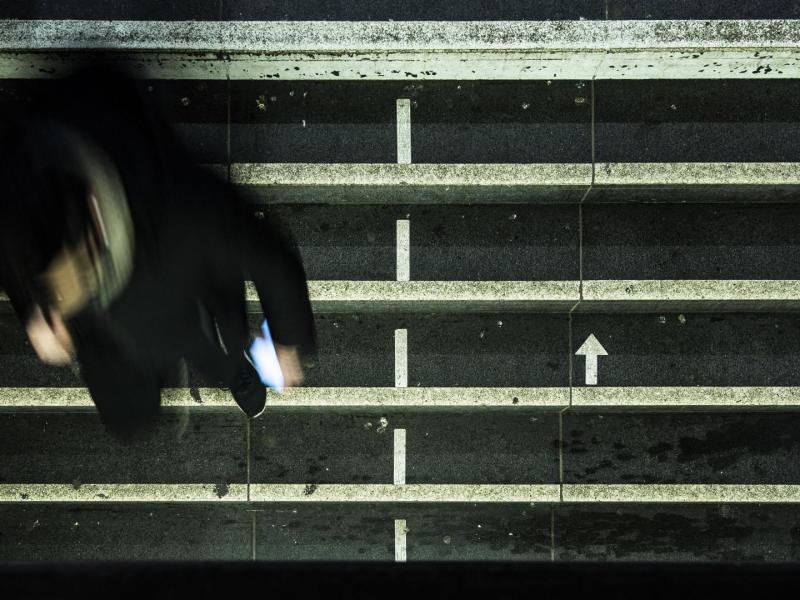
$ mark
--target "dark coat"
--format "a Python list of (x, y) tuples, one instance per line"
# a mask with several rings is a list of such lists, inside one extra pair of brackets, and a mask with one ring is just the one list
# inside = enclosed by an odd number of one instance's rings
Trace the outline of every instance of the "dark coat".
[[(214, 370), (215, 359), (206, 351), (209, 344), (222, 344), (240, 358), (248, 334), (245, 313), (245, 281), (252, 280), (259, 295), (261, 307), (277, 344), (298, 345), (306, 354), (315, 350), (314, 326), (305, 276), (299, 254), (281, 226), (269, 217), (256, 218), (236, 189), (219, 176), (192, 165), (186, 153), (128, 77), (96, 70), (80, 74), (60, 83), (57, 97), (40, 96), (32, 102), (28, 117), (46, 116), (81, 130), (111, 157), (118, 169), (128, 198), (136, 241), (133, 274), (123, 293), (101, 315), (87, 309), (66, 323), (73, 333), (80, 363), (104, 363), (111, 339), (114, 347), (133, 363), (160, 368), (173, 364), (181, 357), (193, 358)], [(32, 277), (43, 261), (35, 242), (47, 237), (48, 219), (26, 219), (32, 191), (25, 177), (24, 156), (6, 146), (4, 184), (6, 210), (0, 212), (0, 235), (3, 241), (0, 263), (3, 286), (21, 320), (26, 320), (36, 299), (30, 292)], [(233, 366), (222, 364), (213, 375), (229, 379)]]

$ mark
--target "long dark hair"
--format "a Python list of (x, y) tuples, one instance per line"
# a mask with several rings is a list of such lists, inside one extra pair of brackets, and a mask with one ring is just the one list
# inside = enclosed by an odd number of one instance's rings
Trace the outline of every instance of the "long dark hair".
[(69, 132), (77, 132), (106, 153), (118, 170), (126, 191), (138, 201), (130, 203), (130, 210), (135, 223), (138, 246), (145, 261), (157, 254), (156, 222), (164, 204), (171, 195), (170, 168), (165, 157), (165, 147), (170, 141), (168, 128), (160, 126), (157, 114), (143, 96), (132, 77), (120, 70), (103, 67), (91, 67), (76, 72), (41, 89), (34, 95), (22, 114), (9, 123), (0, 123), (0, 272), (4, 286), (14, 288), (24, 304), (35, 303), (44, 306), (46, 293), (37, 286), (37, 277), (61, 248), (75, 244), (86, 232), (91, 217), (87, 204), (88, 184), (73, 167)]
[(0, 147), (5, 150), (0, 161), (0, 181), (3, 185), (0, 200), (0, 251), (4, 259), (3, 278), (8, 286), (26, 290), (35, 304), (46, 305), (46, 291), (39, 287), (38, 278), (61, 248), (74, 246), (81, 240), (89, 225), (91, 216), (86, 199), (88, 192), (87, 183), (76, 173), (65, 167), (69, 159), (69, 154), (56, 130), (50, 127), (45, 122), (25, 121), (7, 129), (0, 140)]

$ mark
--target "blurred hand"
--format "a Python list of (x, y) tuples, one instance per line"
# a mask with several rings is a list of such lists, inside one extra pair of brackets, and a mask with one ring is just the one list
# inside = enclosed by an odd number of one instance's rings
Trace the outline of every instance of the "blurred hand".
[(71, 337), (64, 324), (61, 314), (57, 311), (51, 312), (52, 328), (46, 321), (39, 307), (36, 307), (26, 326), (26, 331), (30, 341), (38, 357), (47, 364), (61, 366), (69, 364), (74, 356), (74, 349)]
[(277, 356), (284, 378), (284, 387), (288, 388), (301, 386), (304, 381), (304, 376), (301, 364), (298, 350), (296, 346), (283, 346), (279, 344), (275, 344), (275, 348)]

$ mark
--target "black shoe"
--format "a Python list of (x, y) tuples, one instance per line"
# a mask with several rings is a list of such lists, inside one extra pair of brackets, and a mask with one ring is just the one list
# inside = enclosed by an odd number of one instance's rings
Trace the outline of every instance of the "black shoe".
[(238, 371), (235, 377), (230, 389), (235, 401), (242, 411), (249, 417), (254, 418), (259, 416), (265, 410), (266, 404), (266, 388), (262, 383), (246, 351), (245, 351)]

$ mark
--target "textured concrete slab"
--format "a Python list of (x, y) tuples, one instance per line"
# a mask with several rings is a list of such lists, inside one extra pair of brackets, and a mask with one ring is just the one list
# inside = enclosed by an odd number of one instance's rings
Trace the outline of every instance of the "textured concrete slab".
[[(472, 313), (501, 312), (556, 313), (565, 312), (575, 307), (578, 312), (614, 312), (695, 311), (699, 312), (796, 311), (800, 306), (797, 280), (594, 280), (572, 281), (308, 281), (311, 304), (317, 314), (378, 313), (394, 312), (423, 313)], [(246, 299), (249, 311), (257, 315), (261, 310), (255, 288), (248, 282), (246, 286)], [(0, 291), (0, 312), (8, 314), (11, 310), (6, 294)], [(582, 287), (583, 297), (578, 305), (578, 292)]]
[(550, 560), (550, 508), (545, 506), (480, 504), (476, 505), (412, 505), (408, 504), (332, 505), (299, 504), (291, 505), (267, 505), (255, 504), (257, 560), (335, 560), (358, 561), (369, 560), (394, 561), (394, 520), (402, 517), (406, 522), (407, 561), (432, 560), (440, 561), (475, 560)]
[[(596, 159), (599, 163), (618, 162), (796, 162), (800, 156), (800, 146), (797, 135), (800, 110), (792, 100), (800, 89), (798, 81), (660, 81), (604, 81), (595, 83)], [(698, 59), (713, 65), (714, 60), (701, 54)]]
[[(280, 394), (268, 389), (267, 413), (289, 410), (303, 411), (382, 408), (395, 409), (566, 408), (587, 408), (652, 409), (667, 408), (708, 409), (783, 409), (800, 407), (800, 388), (771, 386), (747, 387), (700, 386), (684, 387), (638, 387), (574, 387), (571, 392), (568, 388), (508, 388), (504, 387), (468, 388), (463, 387), (445, 388), (334, 387), (326, 388), (312, 387), (292, 388)], [(93, 410), (94, 406), (86, 388), (0, 388), (0, 410)], [(162, 405), (166, 408), (219, 409), (233, 409), (234, 405), (229, 390), (216, 388), (170, 388), (162, 391)]]
[[(373, 408), (406, 409), (546, 408), (565, 408), (571, 405), (569, 388), (420, 388), (359, 388), (338, 387), (330, 388), (304, 387), (290, 389), (281, 394), (268, 390), (267, 412), (286, 410), (311, 411), (323, 409), (366, 409)], [(658, 409), (662, 408), (719, 409), (783, 409), (800, 407), (800, 387), (727, 387), (707, 386), (673, 387), (577, 387), (572, 390), (572, 408)], [(86, 388), (0, 388), (0, 410), (93, 410), (94, 406)], [(197, 388), (185, 389), (171, 388), (162, 391), (162, 404), (165, 408), (232, 409), (234, 405), (229, 390), (216, 388)]]
[(581, 201), (591, 182), (591, 165), (587, 163), (535, 164), (403, 164), (235, 163), (231, 165), (231, 180), (244, 188), (252, 202), (260, 204), (284, 203), (289, 204), (319, 203), (402, 204), (541, 203), (565, 203)]
[(226, 81), (148, 80), (138, 82), (141, 95), (172, 128), (178, 139), (197, 163), (217, 163), (226, 166), (229, 160), (228, 151), (228, 85)]
[(232, 161), (246, 163), (398, 163), (396, 100), (409, 100), (412, 163), (570, 163), (591, 161), (591, 113), (589, 88), (586, 82), (496, 81), (433, 81), (416, 83), (364, 81), (236, 81), (231, 86)]
[(240, 22), (235, 28), (225, 21), (98, 21), (85, 23), (79, 20), (12, 20), (4, 22), (3, 49), (26, 49), (32, 46), (42, 49), (85, 49), (218, 51), (243, 52), (308, 52), (418, 50), (436, 51), (465, 49), (500, 50), (598, 50), (647, 49), (675, 50), (695, 48), (722, 49), (789, 49), (796, 40), (800, 24), (792, 20), (693, 21), (677, 20), (660, 23), (645, 21), (477, 21), (333, 21)]
[(594, 186), (586, 196), (593, 175), (590, 163), (532, 164), (410, 164), (234, 163), (231, 167), (231, 180), (246, 191), (248, 199), (257, 204), (351, 203), (366, 204), (410, 204), (567, 203), (579, 201), (586, 197), (586, 202), (756, 202), (796, 202), (800, 197), (799, 163), (670, 163), (600, 163), (596, 165)]
[(551, 550), (557, 560), (796, 560), (796, 510), (793, 505), (719, 503), (697, 504), (571, 504), (555, 508), (551, 541), (551, 505), (499, 504), (313, 504), (309, 503), (240, 505), (85, 504), (32, 504), (0, 505), (0, 556), (7, 561), (64, 560), (242, 560), (252, 558), (252, 524), (255, 520), (256, 560), (368, 560), (391, 561), (394, 557), (393, 519), (401, 517), (406, 521), (408, 560), (551, 560)]
[(603, 186), (593, 187), (584, 200), (586, 204), (601, 203), (719, 203), (744, 204), (763, 203), (767, 204), (784, 203), (796, 204), (800, 199), (800, 189), (794, 185), (684, 185), (662, 186)]
[(559, 481), (558, 433), (558, 414), (552, 413), (519, 411), (515, 413), (488, 411), (483, 413), (457, 414), (396, 415), (389, 426), (405, 428), (407, 437), (406, 458), (407, 480), (410, 485), (439, 482), (457, 483), (555, 483)]
[[(85, 58), (59, 54), (64, 51), (121, 51), (103, 56), (104, 60), (133, 64), (142, 75), (165, 78), (298, 79), (462, 79), (589, 79), (716, 78), (733, 79), (796, 78), (799, 69), (797, 45), (800, 23), (789, 20), (689, 21), (438, 21), (240, 22), (233, 28), (228, 22), (102, 21), (5, 21), (2, 25), (0, 77), (40, 77), (59, 72)], [(30, 48), (48, 51), (43, 54), (29, 52)]]
[[(588, 412), (566, 412), (563, 419), (564, 445), (564, 482), (572, 484), (716, 484), (771, 485), (800, 483), (798, 460), (800, 453), (799, 415), (793, 412), (775, 413), (666, 412), (633, 414)], [(708, 491), (700, 485), (694, 492), (680, 488), (675, 491), (655, 486), (650, 497), (640, 487), (629, 491), (641, 501), (693, 501), (707, 497), (722, 502), (731, 500), (723, 489)], [(752, 501), (797, 501), (800, 487), (791, 487), (773, 492), (771, 488), (759, 489)], [(597, 499), (604, 497), (620, 499), (622, 492), (613, 486), (606, 491), (601, 487), (588, 487), (580, 493), (593, 493)], [(752, 490), (735, 487), (735, 494), (749, 494)], [(577, 494), (572, 500), (581, 501)]]
[(115, 0), (111, 2), (104, 0), (5, 0), (0, 10), (0, 19), (75, 19), (98, 20), (163, 20), (167, 21), (186, 20), (215, 20), (224, 18), (222, 11), (223, 2), (219, 0), (191, 0), (179, 2), (165, 2), (161, 0)]
[(550, 408), (565, 407), (569, 401), (567, 389), (551, 387), (535, 388), (466, 388), (462, 387), (446, 388), (390, 388), (297, 388), (285, 391), (283, 394), (269, 393), (267, 412), (271, 412), (271, 408), (280, 409), (335, 408), (357, 407), (416, 408), (482, 408), (545, 407)]
[(428, 82), (409, 86), (408, 95), (412, 104), (412, 161), (418, 163), (576, 163), (592, 161), (591, 92), (588, 81), (481, 81), (455, 81), (451, 82)]
[(507, 386), (562, 387), (568, 385), (568, 355), (563, 351), (569, 348), (567, 315), (518, 315), (487, 314), (466, 318), (456, 315), (447, 317), (419, 316), (408, 315), (400, 321), (408, 328), (408, 387), (449, 386)]
[(380, 416), (359, 414), (347, 415), (317, 414), (307, 415), (273, 413), (263, 415), (255, 424), (251, 436), (251, 481), (255, 483), (299, 484), (308, 482), (313, 484), (324, 483), (346, 484), (353, 483), (387, 483), (392, 481), (393, 458), (392, 431), (381, 425)]
[(363, 164), (341, 163), (295, 163), (235, 163), (231, 165), (231, 181), (237, 185), (300, 186), (333, 186), (404, 187), (408, 186), (447, 187), (485, 186), (489, 187), (562, 186), (588, 186), (591, 182), (591, 165), (587, 163), (485, 164), (387, 164), (373, 163)]
[[(267, 411), (291, 409), (295, 410), (388, 408), (515, 408), (535, 407), (566, 408), (569, 404), (569, 390), (565, 388), (500, 388), (496, 387), (470, 388), (458, 387), (448, 388), (332, 387), (302, 387), (288, 389), (280, 394), (268, 389)], [(57, 409), (61, 410), (80, 409), (93, 410), (94, 405), (86, 388), (0, 388), (0, 410)], [(200, 409), (211, 408), (236, 409), (229, 390), (218, 388), (169, 388), (162, 390), (162, 405), (166, 408), (187, 408)], [(787, 404), (794, 402), (792, 388), (785, 388), (785, 392), (778, 392)], [(765, 388), (762, 399), (765, 404), (773, 388)], [(600, 405), (605, 405), (601, 398)]]
[(392, 484), (349, 485), (345, 484), (298, 484), (250, 484), (250, 501), (255, 502), (266, 502), (339, 503), (344, 502), (369, 503), (420, 503), (425, 502), (448, 503), (508, 503), (557, 502), (559, 497), (559, 485), (472, 485), (422, 484), (397, 486)]
[[(316, 321), (319, 352), (305, 371), (307, 385), (313, 387), (395, 387), (395, 331), (402, 328), (408, 330), (408, 387), (563, 387), (568, 385), (568, 322), (565, 314), (544, 315), (474, 314), (447, 316), (416, 314), (380, 314), (319, 314)], [(190, 385), (197, 387), (216, 387), (203, 379), (190, 376)], [(250, 324), (254, 331), (260, 323), (259, 318), (252, 314)]]
[[(216, 163), (227, 164), (227, 81), (140, 80), (135, 83), (141, 100), (152, 108), (172, 130), (197, 163)], [(63, 83), (57, 79), (11, 79), (0, 81), (0, 109), (9, 120), (19, 117), (30, 105), (34, 97), (53, 106), (63, 102)]]
[[(574, 400), (585, 397), (602, 402), (606, 393), (622, 402), (639, 397), (644, 403), (652, 391), (653, 399), (661, 398), (670, 403), (694, 397), (701, 401), (701, 388), (691, 391), (694, 386), (714, 386), (718, 388), (705, 401), (715, 402), (730, 396), (731, 401), (755, 402), (772, 397), (777, 404), (782, 401), (784, 391), (758, 391), (752, 388), (767, 387), (782, 388), (800, 386), (796, 365), (800, 350), (797, 316), (790, 314), (704, 314), (688, 312), (620, 315), (574, 314), (572, 322), (572, 348), (574, 353), (590, 334), (594, 334), (609, 354), (599, 357), (597, 390), (575, 390)], [(585, 361), (577, 355), (573, 361), (573, 385), (582, 388), (585, 384)], [(601, 391), (604, 386), (631, 389), (624, 396), (613, 390)], [(686, 388), (673, 395), (670, 387)], [(736, 391), (740, 385), (749, 388)], [(666, 388), (660, 392), (655, 387)]]
[[(312, 305), (317, 313), (365, 312), (397, 310), (476, 312), (500, 309), (505, 310), (558, 312), (569, 309), (577, 301), (579, 281), (477, 281), (309, 281), (308, 285)], [(250, 310), (259, 310), (257, 291), (249, 281), (246, 287), (246, 297)], [(7, 313), (11, 309), (5, 292), (0, 292), (0, 303)]]
[(269, 206), (265, 212), (276, 217), (283, 222), (298, 246), (306, 275), (310, 279), (371, 280), (391, 280), (397, 278), (398, 246), (397, 222), (409, 214), (405, 207), (364, 205), (354, 206), (302, 205), (284, 206)]
[(411, 2), (393, 2), (389, 0), (360, 0), (343, 3), (332, 3), (319, 0), (282, 0), (267, 2), (256, 0), (226, 0), (223, 12), (225, 19), (260, 20), (326, 20), (333, 21), (346, 20), (367, 21), (371, 20), (418, 21), (440, 20), (447, 21), (474, 20), (551, 20), (604, 19), (602, 1), (596, 0), (580, 0), (566, 4), (557, 0), (538, 0), (534, 3), (523, 0), (512, 0), (496, 4), (487, 4), (478, 0), (446, 0), (432, 4), (422, 4)]
[(738, 409), (791, 408), (800, 407), (800, 388), (792, 387), (724, 387), (695, 386), (691, 387), (577, 387), (572, 389), (572, 407), (600, 407), (634, 409), (678, 408), (682, 407), (694, 409)]
[(394, 512), (398, 507), (379, 504), (352, 505), (330, 504), (267, 504), (253, 503), (256, 535), (256, 560), (349, 561), (394, 561)]
[[(485, 311), (500, 308), (504, 309), (561, 311), (572, 306), (577, 296), (577, 281), (518, 281), (496, 282), (446, 281), (411, 281), (407, 282), (385, 281), (366, 281), (362, 282), (340, 281), (313, 281), (308, 283), (312, 305), (318, 311), (324, 312), (368, 309), (391, 310), (450, 311), (456, 310)], [(254, 302), (253, 296), (248, 287), (248, 302)]]
[(796, 561), (798, 557), (797, 536), (798, 518), (796, 505), (713, 504), (605, 505), (587, 504), (558, 507), (555, 512), (556, 560), (650, 561)]
[(744, 3), (733, 3), (726, 0), (713, 0), (693, 1), (676, 3), (670, 0), (608, 0), (607, 5), (607, 19), (714, 19), (719, 20), (742, 19), (796, 19), (800, 11), (800, 4), (795, 0), (755, 0)]
[(397, 99), (406, 97), (403, 82), (314, 81), (279, 81), (232, 81), (231, 86), (231, 156), (233, 162), (250, 163), (396, 163), (396, 105)]
[(597, 163), (595, 170), (595, 185), (586, 197), (585, 202), (636, 203), (666, 202), (671, 203), (696, 202), (756, 203), (797, 202), (800, 197), (797, 175), (800, 171), (797, 164), (776, 162), (768, 163), (718, 163), (696, 162), (692, 163)]
[[(447, 316), (404, 314), (318, 314), (316, 321), (318, 352), (305, 367), (306, 385), (315, 388), (390, 388), (395, 386), (395, 329), (409, 329), (410, 343), (409, 348), (409, 386), (474, 388), (501, 387), (551, 388), (568, 386), (568, 322), (565, 314), (469, 314)], [(2, 337), (0, 341), (0, 379), (4, 388), (83, 388), (78, 372), (68, 368), (47, 368), (42, 366), (30, 347), (10, 348), (4, 344), (9, 338)], [(208, 398), (200, 388), (217, 388), (219, 383), (203, 376), (189, 365), (189, 386), (195, 389), (189, 398), (172, 398), (167, 394), (163, 399), (168, 403), (196, 405), (198, 397), (205, 403), (220, 407), (231, 406), (229, 394), (223, 393)], [(455, 402), (473, 403), (473, 390), (445, 392)], [(250, 331), (257, 332), (263, 318), (254, 313), (250, 317)], [(538, 401), (524, 393), (517, 396), (521, 404)], [(184, 385), (168, 378), (162, 384), (168, 388)], [(550, 398), (546, 391), (536, 391), (535, 395)], [(386, 397), (378, 394), (373, 401), (382, 403)], [(503, 402), (504, 392), (498, 391), (497, 402)], [(65, 390), (57, 393), (68, 395), (73, 392)], [(338, 397), (343, 399), (347, 392), (342, 391)], [(480, 391), (480, 398), (491, 398)], [(11, 322), (13, 315), (4, 315)], [(49, 393), (44, 389), (36, 394)]]
[(571, 205), (495, 206), (378, 205), (336, 206), (314, 204), (298, 206), (272, 206), (269, 211), (286, 224), (298, 244), (308, 278), (319, 280), (388, 280), (396, 277), (398, 251), (396, 227), (399, 220), (410, 222), (410, 279), (415, 280), (505, 281), (516, 280), (578, 280), (578, 209)]
[[(476, 485), (456, 484), (271, 484), (250, 484), (250, 499), (245, 507), (247, 511), (262, 511), (266, 508), (293, 514), (301, 506), (317, 505), (327, 508), (346, 503), (354, 515), (361, 509), (402, 503), (405, 512), (413, 512), (426, 504), (434, 504), (443, 509), (460, 504), (507, 506), (523, 503), (531, 507), (541, 503), (566, 506), (593, 503), (597, 511), (602, 504), (648, 505), (703, 504), (797, 504), (800, 500), (800, 486), (792, 484), (571, 484), (558, 485), (480, 484)], [(198, 505), (237, 505), (244, 502), (248, 486), (236, 484), (224, 488), (218, 485), (202, 484), (87, 484), (76, 490), (73, 485), (53, 484), (0, 484), (0, 508), (45, 506), (54, 508), (74, 505), (84, 507), (164, 506), (181, 507), (188, 512)]]
[(252, 516), (240, 505), (172, 505), (143, 503), (139, 504), (51, 504), (0, 505), (0, 560), (9, 561), (162, 560), (178, 561), (189, 560), (249, 560), (252, 553)]
[[(793, 204), (658, 204), (600, 204), (583, 207), (583, 277), (589, 280), (800, 280), (800, 252), (793, 223), (800, 221), (800, 207)], [(743, 293), (774, 291), (780, 293), (782, 284), (776, 282), (775, 287), (763, 288), (759, 285), (738, 288), (731, 299)], [(681, 286), (689, 293), (697, 293), (690, 283), (682, 282), (671, 287), (676, 294)]]
[(6, 306), (0, 306), (0, 352), (0, 386), (7, 387), (27, 386), (34, 387), (75, 387), (81, 385), (78, 373), (72, 369), (45, 365), (39, 360), (29, 342), (24, 330), (16, 317), (13, 313), (4, 293), (0, 292), (0, 303)]
[(800, 284), (797, 280), (585, 280), (582, 284), (582, 301), (577, 311), (602, 312), (606, 311), (645, 312), (665, 311), (669, 312), (686, 311), (711, 312), (770, 311), (796, 311), (800, 305), (798, 299)]
[(42, 484), (4, 483), (0, 485), (0, 503), (89, 503), (93, 504), (134, 503), (153, 503), (240, 502), (247, 500), (247, 484), (203, 484), (199, 483), (177, 484), (172, 483), (160, 484), (138, 484), (134, 483), (106, 484), (89, 483), (85, 484), (62, 484), (46, 483)]
[(631, 162), (629, 163), (599, 163), (595, 165), (595, 186), (661, 186), (666, 187), (685, 186), (800, 186), (800, 163), (772, 162), (681, 162), (651, 163)]
[(800, 499), (800, 485), (746, 485), (712, 484), (679, 485), (665, 484), (627, 485), (578, 485), (564, 485), (564, 502), (591, 502), (695, 503), (797, 503)]
[(388, 409), (363, 408), (358, 412), (303, 413), (270, 411), (255, 422), (251, 437), (252, 458), (251, 479), (253, 483), (318, 484), (348, 484), (354, 482), (375, 484), (392, 483), (396, 448), (393, 431), (400, 428), (406, 431), (404, 450), (407, 484), (514, 484), (558, 482), (558, 420), (556, 412), (528, 411), (483, 411), (466, 414), (435, 412), (411, 413)]
[(354, 1), (343, 3), (333, 3), (322, 0), (271, 0), (267, 2), (248, 0), (199, 0), (176, 3), (153, 0), (124, 0), (111, 3), (104, 0), (7, 0), (0, 10), (0, 18), (31, 19), (96, 19), (129, 20), (143, 19), (164, 20), (190, 19), (199, 20), (331, 20), (367, 20), (487, 20), (604, 19), (602, 0), (577, 0), (566, 5), (556, 0), (539, 0), (533, 3), (522, 0), (511, 0), (498, 5), (487, 5), (479, 0), (446, 1), (428, 6), (411, 3), (399, 3), (386, 0)]
[[(318, 350), (310, 365), (305, 369), (306, 385), (320, 387), (393, 387), (395, 374), (394, 332), (399, 326), (399, 320), (393, 316), (348, 314), (318, 315), (315, 321)], [(259, 325), (261, 318), (252, 314), (250, 318), (251, 329)], [(198, 385), (203, 385), (199, 379)]]
[(95, 412), (5, 413), (0, 414), (0, 430), (4, 431), (0, 446), (0, 482), (61, 484), (81, 495), (84, 484), (207, 483), (224, 487), (228, 485), (247, 482), (247, 463), (246, 422), (241, 413), (191, 413), (187, 424), (183, 422), (180, 413), (164, 413), (150, 436), (136, 443), (127, 445), (118, 442), (107, 433)]

